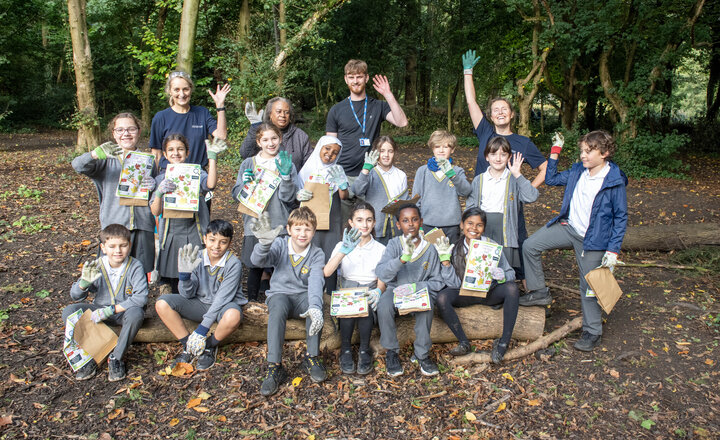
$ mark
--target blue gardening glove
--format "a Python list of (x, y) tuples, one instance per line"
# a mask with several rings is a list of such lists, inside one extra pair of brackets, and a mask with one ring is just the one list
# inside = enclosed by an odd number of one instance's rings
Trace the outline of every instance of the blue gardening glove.
[(363, 169), (372, 170), (376, 165), (379, 159), (379, 151), (375, 150), (372, 150), (372, 151), (365, 153), (365, 162), (363, 166)]
[(109, 306), (94, 310), (91, 314), (91, 320), (96, 324), (107, 319), (115, 314), (114, 306)]
[(455, 177), (456, 173), (452, 164), (451, 160), (442, 159), (437, 162), (440, 170), (441, 171), (449, 178)]
[(199, 325), (197, 329), (189, 336), (187, 341), (185, 350), (193, 356), (197, 356), (201, 355), (204, 350), (206, 346), (207, 332), (208, 334), (209, 328)]
[(343, 169), (340, 165), (334, 165), (328, 170), (328, 174), (330, 182), (337, 186), (340, 190), (346, 190), (348, 187), (348, 182), (347, 177)]
[(452, 249), (454, 248), (454, 244), (451, 245), (447, 236), (443, 236), (438, 238), (434, 244), (438, 254), (439, 259), (441, 262), (446, 261), (450, 261), (452, 254)]
[(255, 178), (253, 170), (249, 168), (244, 170), (243, 175), (243, 184), (246, 184), (253, 181)]
[(256, 111), (255, 102), (248, 102), (245, 106), (245, 114), (248, 120), (252, 124), (261, 123), (263, 118), (264, 110)]
[(368, 305), (373, 309), (371, 310), (376, 311), (379, 303), (379, 299), (382, 292), (379, 288), (374, 288), (376, 289), (369, 290), (366, 295), (368, 303)]
[(415, 250), (416, 246), (412, 237), (408, 234), (400, 237), (400, 241), (402, 249), (402, 254), (400, 260), (406, 263), (410, 261)]
[(208, 159), (217, 160), (218, 155), (226, 150), (227, 150), (228, 146), (225, 140), (220, 138), (214, 137), (212, 142), (205, 140), (205, 144), (206, 146)]
[(298, 190), (297, 194), (296, 195), (296, 199), (301, 202), (307, 201), (313, 198), (313, 193), (310, 191), (303, 188), (303, 189)]
[(109, 157), (113, 157), (117, 156), (122, 153), (122, 148), (116, 144), (112, 142), (107, 142), (97, 147), (93, 150), (97, 157), (101, 160), (105, 160)]
[(178, 278), (181, 280), (186, 281), (190, 279), (190, 275), (197, 266), (201, 264), (202, 259), (198, 257), (199, 247), (189, 243), (180, 248), (178, 251)]
[(440, 170), (438, 166), (436, 158), (433, 156), (428, 159), (427, 164), (428, 169), (433, 172), (436, 172)]
[(343, 238), (341, 246), (339, 252), (346, 255), (350, 253), (359, 243), (361, 239), (361, 232), (355, 228), (349, 229), (351, 230), (346, 229), (343, 233)]
[(290, 154), (286, 151), (280, 151), (277, 158), (275, 159), (275, 163), (278, 171), (283, 179), (284, 180), (288, 179), (292, 169), (292, 160)]
[(480, 57), (476, 57), (476, 52), (473, 50), (468, 50), (462, 57), (462, 61), (464, 72), (464, 74), (472, 74), (472, 70), (475, 65), (479, 61)]
[(165, 178), (160, 183), (157, 187), (157, 191), (160, 195), (165, 194), (173, 192), (177, 187), (177, 186), (172, 180)]
[(86, 290), (91, 284), (101, 276), (100, 266), (102, 263), (101, 257), (91, 261), (86, 261), (83, 265), (80, 279), (78, 285), (82, 290)]
[(322, 328), (324, 324), (324, 320), (322, 311), (320, 309), (312, 307), (307, 309), (304, 313), (299, 315), (300, 318), (310, 318), (311, 320), (310, 328), (307, 336), (313, 336), (317, 334)]
[(260, 219), (257, 219), (252, 223), (250, 228), (253, 234), (261, 245), (265, 246), (269, 246), (284, 228), (282, 225), (278, 225), (274, 230), (271, 225), (270, 217), (267, 211), (266, 211), (261, 214)]
[(505, 272), (502, 268), (498, 267), (494, 267), (490, 270), (492, 278), (499, 283), (504, 283), (505, 281)]

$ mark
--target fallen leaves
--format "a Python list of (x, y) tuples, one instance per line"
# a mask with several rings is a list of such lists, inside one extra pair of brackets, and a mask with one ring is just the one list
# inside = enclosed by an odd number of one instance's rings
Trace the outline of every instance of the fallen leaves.
[(192, 375), (195, 370), (191, 364), (179, 362), (173, 367), (167, 367), (163, 369), (158, 373), (161, 375), (166, 376), (170, 375), (176, 377), (181, 377), (188, 376)]
[(466, 411), (464, 415), (467, 420), (472, 422), (473, 421), (477, 420), (477, 418), (474, 413), (470, 412), (471, 411)]
[(502, 402), (497, 408), (494, 412), (497, 413), (502, 411), (506, 409), (507, 405), (507, 403), (506, 402)]

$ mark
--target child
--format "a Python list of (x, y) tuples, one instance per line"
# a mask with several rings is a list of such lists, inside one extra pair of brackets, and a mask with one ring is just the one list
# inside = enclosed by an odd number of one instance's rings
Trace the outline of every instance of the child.
[[(386, 287), (384, 283), (376, 278), (375, 269), (383, 254), (385, 246), (373, 239), (373, 235), (375, 228), (375, 212), (372, 205), (362, 201), (357, 203), (352, 207), (348, 223), (351, 229), (344, 232), (343, 240), (336, 245), (329, 260), (323, 270), (326, 277), (338, 270), (340, 286), (344, 288), (368, 286), (368, 303), (375, 312), (377, 308), (377, 302), (381, 293)], [(369, 345), (374, 322), (373, 313), (369, 313), (367, 317), (351, 318), (339, 318), (341, 341), (340, 367), (344, 374), (353, 374), (356, 370), (352, 354), (351, 341), (354, 329), (357, 322), (360, 339), (360, 345), (358, 358), (357, 373), (363, 375), (369, 374), (372, 370), (373, 364), (373, 357)]]
[[(182, 246), (178, 253), (179, 294), (168, 294), (160, 296), (155, 305), (158, 315), (166, 326), (180, 342), (183, 348), (180, 354), (174, 359), (173, 366), (178, 363), (190, 363), (197, 356), (197, 370), (207, 370), (215, 364), (218, 345), (238, 327), (242, 319), (242, 311), (241, 306), (247, 303), (241, 287), (242, 264), (238, 258), (229, 250), (233, 235), (233, 227), (229, 222), (217, 219), (209, 222), (203, 240), (206, 248), (202, 250), (190, 243)], [(190, 335), (184, 324), (183, 318), (201, 323)], [(209, 329), (216, 321), (218, 324), (213, 335), (208, 338)]]
[[(189, 243), (195, 246), (203, 247), (202, 238), (209, 222), (209, 212), (207, 203), (198, 203), (198, 212), (194, 214), (193, 218), (164, 218), (160, 221), (159, 234), (159, 241), (160, 247), (157, 264), (157, 269), (162, 279), (170, 285), (170, 292), (178, 292), (178, 281), (177, 258), (180, 248)], [(226, 149), (227, 145), (223, 139), (215, 138), (212, 144), (206, 140), (207, 154), (209, 159), (207, 172), (201, 169), (200, 182), (200, 201), (204, 200), (205, 195), (214, 189), (217, 182), (217, 155)], [(182, 134), (171, 134), (164, 139), (162, 146), (163, 157), (171, 164), (177, 164), (185, 162), (189, 153), (187, 140)], [(163, 212), (163, 203), (164, 195), (175, 190), (176, 186), (174, 182), (165, 178), (165, 173), (163, 172), (156, 177), (156, 189), (150, 200), (151, 213), (159, 217)]]
[[(138, 260), (129, 256), (131, 247), (131, 232), (124, 226), (117, 224), (110, 224), (100, 232), (100, 245), (103, 256), (93, 261), (88, 261), (83, 265), (81, 278), (71, 286), (70, 295), (73, 300), (84, 300), (90, 291), (95, 295), (93, 303), (79, 303), (69, 305), (62, 310), (63, 323), (67, 323), (67, 317), (78, 310), (92, 310), (91, 319), (96, 323), (107, 320), (112, 324), (121, 326), (117, 344), (108, 359), (108, 380), (112, 382), (126, 378), (126, 368), (122, 359), (132, 341), (143, 323), (145, 307), (148, 295), (148, 285), (144, 268)], [(88, 380), (96, 374), (97, 365), (93, 359), (79, 369), (76, 375), (76, 380)]]
[(518, 225), (519, 220), (524, 223), (524, 217), (518, 217), (519, 202), (532, 203), (538, 199), (538, 190), (521, 173), (521, 168), (523, 157), (521, 153), (515, 153), (512, 164), (508, 165), (512, 154), (511, 145), (506, 138), (498, 136), (491, 139), (485, 148), (485, 157), (489, 164), (488, 170), (473, 179), (471, 196), (466, 200), (466, 208), (479, 207), (486, 213), (487, 221), (483, 223), (484, 227), (484, 235), (497, 243), (503, 245), (503, 254), (513, 268), (521, 268), (521, 260), (518, 239), (518, 227), (524, 229), (525, 225)]
[[(396, 210), (396, 219), (403, 235), (390, 240), (382, 257), (375, 270), (378, 280), (387, 284), (387, 289), (380, 297), (377, 309), (378, 319), (381, 335), (380, 343), (387, 351), (385, 358), (387, 374), (394, 377), (403, 374), (404, 370), (399, 359), (399, 343), (396, 331), (395, 317), (397, 312), (393, 300), (393, 291), (398, 286), (406, 284), (415, 283), (418, 290), (427, 287), (431, 300), (431, 307), (437, 293), (444, 285), (441, 267), (436, 250), (425, 241), (421, 231), (423, 222), (418, 205), (408, 204)], [(412, 362), (419, 362), (422, 375), (430, 376), (438, 374), (437, 364), (428, 356), (432, 343), (430, 337), (433, 314), (432, 310), (414, 313), (415, 321), (414, 355), (410, 358)]]
[[(246, 183), (252, 182), (255, 178), (255, 174), (264, 168), (279, 174), (281, 178), (280, 183), (265, 207), (264, 212), (268, 213), (273, 227), (285, 225), (290, 211), (295, 200), (297, 173), (290, 156), (286, 151), (280, 151), (280, 142), (282, 138), (280, 130), (272, 124), (264, 123), (258, 127), (256, 140), (261, 150), (256, 156), (246, 159), (241, 164), (236, 183), (232, 190), (232, 196), (239, 201), (241, 190)], [(251, 216), (243, 213), (244, 235), (244, 240), (241, 259), (243, 264), (248, 268), (247, 291), (249, 300), (254, 301), (258, 300), (263, 269), (252, 264), (251, 255), (257, 240), (250, 227)]]
[(541, 255), (544, 250), (574, 248), (580, 274), (580, 290), (583, 319), (583, 333), (574, 346), (579, 351), (592, 351), (601, 341), (602, 327), (601, 310), (594, 293), (586, 283), (585, 274), (600, 265), (613, 269), (617, 262), (617, 258), (627, 226), (627, 202), (626, 187), (628, 179), (615, 163), (609, 160), (617, 147), (610, 133), (600, 130), (585, 134), (579, 141), (581, 163), (575, 163), (569, 170), (557, 172), (557, 163), (563, 144), (562, 138), (556, 134), (548, 163), (545, 181), (547, 185), (566, 186), (560, 214), (531, 236), (522, 247), (526, 271), (527, 286), (530, 292), (520, 298), (520, 305), (550, 305), (552, 298), (546, 286), (542, 266)]
[(503, 305), (503, 329), (501, 338), (494, 342), (491, 357), (494, 363), (499, 364), (504, 356), (511, 338), (518, 312), (519, 289), (514, 282), (515, 274), (504, 255), (501, 254), (498, 267), (493, 268), (492, 274), (493, 281), (486, 297), (460, 296), (460, 289), (464, 275), (469, 246), (472, 239), (496, 243), (483, 234), (487, 220), (485, 212), (477, 207), (470, 207), (463, 213), (460, 226), (463, 235), (457, 243), (450, 245), (448, 238), (440, 238), (435, 244), (441, 263), (444, 267), (452, 267), (452, 272), (442, 271), (443, 275), (450, 275), (445, 280), (447, 287), (439, 292), (437, 298), (437, 307), (442, 318), (459, 341), (458, 345), (449, 351), (452, 356), (460, 356), (470, 352), (470, 344), (453, 307), (462, 307), (475, 304), (494, 305)]
[(436, 227), (441, 229), (453, 244), (460, 236), (459, 227), (461, 211), (459, 196), (466, 197), (471, 194), (472, 188), (465, 176), (464, 170), (458, 166), (453, 166), (451, 156), (457, 146), (457, 140), (455, 136), (445, 130), (437, 130), (431, 134), (428, 144), (433, 153), (427, 164), (420, 167), (416, 173), (413, 188), (413, 195), (420, 195), (417, 205), (421, 211), (421, 217), (426, 221), (424, 230), (430, 230)]
[(286, 377), (286, 373), (281, 363), (287, 318), (306, 318), (307, 344), (307, 353), (302, 365), (310, 376), (312, 381), (318, 383), (326, 380), (326, 371), (319, 357), (320, 336), (324, 321), (322, 309), (323, 305), (323, 268), (325, 257), (321, 249), (311, 243), (318, 223), (314, 214), (307, 206), (293, 210), (288, 218), (286, 229), (289, 237), (277, 237), (283, 228), (279, 226), (273, 229), (268, 215), (264, 213), (253, 226), (253, 231), (258, 241), (252, 253), (252, 262), (259, 267), (270, 266), (274, 268), (267, 294), (268, 317), (267, 338), (268, 353), (267, 358), (267, 374), (260, 388), (261, 395), (268, 396), (275, 394)]
[[(131, 244), (130, 255), (140, 261), (146, 273), (153, 271), (155, 254), (154, 241), (155, 221), (148, 206), (120, 206), (116, 194), (124, 157), (128, 152), (136, 150), (140, 135), (140, 120), (131, 113), (120, 113), (110, 121), (108, 128), (116, 143), (107, 142), (96, 148), (73, 159), (72, 166), (78, 172), (86, 175), (92, 179), (97, 189), (100, 205), (100, 217), (101, 229), (111, 224), (121, 224), (131, 231)], [(141, 186), (149, 192), (155, 188), (155, 181), (149, 171), (142, 179)]]
[(387, 215), (380, 210), (395, 199), (408, 199), (408, 192), (407, 177), (405, 173), (394, 166), (394, 157), (397, 150), (397, 143), (389, 136), (380, 136), (373, 142), (373, 151), (365, 154), (365, 162), (362, 170), (352, 185), (352, 192), (367, 201), (374, 207), (377, 217), (375, 229), (375, 239), (382, 244), (386, 245), (389, 240), (399, 234), (396, 224), (392, 215)]
[[(312, 243), (322, 249), (327, 260), (338, 241), (342, 240), (342, 224), (341, 205), (340, 201), (349, 198), (348, 185), (348, 180), (342, 167), (336, 164), (337, 160), (340, 155), (342, 148), (340, 141), (334, 136), (322, 136), (318, 141), (312, 154), (299, 173), (297, 185), (300, 189), (297, 194), (297, 200), (302, 202), (310, 200), (313, 196), (312, 192), (304, 188), (306, 182), (329, 183), (330, 198), (329, 231), (316, 231)], [(337, 280), (337, 275), (333, 272), (325, 281), (326, 290), (329, 294), (336, 288)]]

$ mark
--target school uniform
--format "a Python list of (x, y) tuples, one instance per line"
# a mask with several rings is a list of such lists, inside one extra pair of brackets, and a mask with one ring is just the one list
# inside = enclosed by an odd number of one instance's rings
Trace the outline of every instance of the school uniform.
[(128, 257), (119, 268), (110, 268), (107, 256), (103, 256), (100, 268), (101, 276), (90, 284), (86, 290), (82, 290), (79, 286), (79, 280), (72, 285), (70, 292), (71, 298), (76, 301), (83, 301), (91, 291), (95, 295), (93, 303), (81, 303), (71, 304), (65, 307), (62, 312), (63, 323), (67, 323), (67, 317), (78, 310), (94, 310), (113, 305), (118, 305), (126, 309), (124, 312), (114, 314), (104, 321), (109, 324), (121, 326), (117, 344), (113, 351), (115, 359), (121, 359), (134, 339), (143, 322), (144, 316), (144, 309), (147, 303), (148, 293), (148, 287), (146, 274), (140, 261), (132, 257)]
[[(393, 300), (395, 287), (406, 284), (415, 283), (418, 291), (427, 287), (432, 308), (438, 291), (445, 285), (441, 273), (442, 268), (435, 248), (425, 240), (421, 241), (412, 256), (411, 260), (403, 264), (400, 259), (403, 252), (399, 236), (390, 240), (380, 261), (375, 270), (377, 278), (387, 284), (387, 289), (380, 297), (377, 310), (378, 321), (381, 334), (380, 342), (384, 349), (398, 351), (399, 347), (395, 318), (397, 313)], [(433, 316), (433, 309), (426, 311), (413, 313), (415, 320), (415, 329), (414, 351), (418, 360), (427, 358), (432, 344), (430, 333)]]
[[(261, 267), (274, 267), (270, 282), (270, 288), (266, 291), (268, 311), (267, 342), (268, 347), (267, 362), (281, 363), (287, 318), (297, 318), (311, 307), (323, 310), (323, 290), (324, 282), (323, 269), (325, 262), (325, 256), (321, 249), (311, 244), (301, 252), (296, 252), (292, 246), (290, 237), (278, 237), (269, 245), (263, 245), (259, 243), (255, 246), (251, 258), (254, 265)], [(308, 316), (306, 320), (307, 344), (307, 352), (310, 357), (318, 356), (321, 332), (309, 337), (311, 320)]]
[(395, 199), (405, 200), (409, 198), (406, 174), (394, 166), (386, 172), (376, 165), (368, 174), (360, 173), (353, 183), (351, 189), (354, 194), (372, 205), (375, 211), (375, 239), (385, 245), (393, 237), (400, 235), (394, 216), (383, 213), (382, 208)]
[(462, 212), (460, 204), (459, 197), (466, 197), (471, 194), (472, 188), (466, 177), (463, 169), (458, 166), (452, 166), (456, 174), (452, 178), (448, 178), (440, 171), (434, 172), (429, 169), (427, 165), (423, 165), (416, 172), (412, 191), (414, 195), (421, 195), (417, 205), (420, 209), (424, 224), (423, 229), (428, 231), (435, 227), (441, 228), (451, 242), (456, 242), (460, 235), (459, 226)]
[(131, 250), (130, 255), (140, 261), (146, 273), (150, 272), (154, 269), (155, 251), (154, 233), (155, 229), (155, 220), (148, 206), (120, 206), (116, 194), (119, 180), (122, 169), (122, 163), (119, 159), (112, 157), (105, 160), (94, 159), (89, 151), (73, 159), (72, 166), (76, 171), (90, 177), (95, 185), (98, 194), (100, 206), (100, 217), (101, 230), (111, 224), (121, 224), (131, 231)]

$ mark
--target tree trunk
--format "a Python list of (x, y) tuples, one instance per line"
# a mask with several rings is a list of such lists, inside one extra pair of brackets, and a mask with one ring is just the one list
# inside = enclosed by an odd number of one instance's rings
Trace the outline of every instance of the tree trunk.
[(76, 151), (81, 152), (88, 151), (99, 144), (99, 124), (96, 106), (91, 50), (88, 37), (85, 9), (86, 5), (85, 0), (68, 0), (69, 23), (73, 52), (73, 61), (76, 81), (77, 107), (79, 123)]
[(707, 107), (706, 114), (707, 121), (714, 121), (717, 117), (720, 110), (720, 42), (720, 21), (716, 20), (712, 27), (713, 31), (711, 34), (713, 37), (710, 51), (711, 57), (709, 63), (709, 71), (708, 83), (706, 91), (706, 103)]
[(407, 107), (413, 107), (417, 105), (417, 53), (413, 51), (408, 53), (405, 59), (405, 74), (404, 78), (405, 82), (405, 86), (404, 105)]
[(183, 0), (183, 6), (181, 18), (181, 23), (180, 34), (178, 42), (177, 66), (177, 70), (183, 71), (189, 74), (192, 74), (195, 41), (199, 4), (199, 0)]
[[(278, 7), (278, 16), (279, 38), (280, 47), (285, 47), (287, 43), (286, 15), (284, 0), (280, 0)], [(278, 93), (282, 93), (285, 77), (286, 69), (283, 65), (278, 71), (277, 83)]]
[(610, 102), (619, 119), (620, 123), (627, 127), (620, 135), (624, 138), (635, 138), (637, 134), (637, 128), (635, 120), (628, 120), (629, 110), (628, 106), (618, 92), (613, 83), (610, 73), (609, 62), (610, 56), (613, 50), (613, 44), (610, 44), (601, 54), (598, 67), (600, 80), (603, 90), (605, 96)]
[[(151, 98), (153, 78), (156, 72), (152, 67), (148, 67), (144, 78), (140, 96), (141, 110), (141, 121), (145, 130), (149, 130), (151, 125), (152, 110), (151, 107)], [(161, 6), (158, 12), (158, 19), (155, 36), (159, 40), (162, 36), (164, 30), (164, 26), (167, 15), (167, 6)]]

